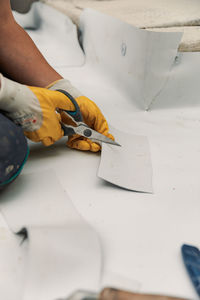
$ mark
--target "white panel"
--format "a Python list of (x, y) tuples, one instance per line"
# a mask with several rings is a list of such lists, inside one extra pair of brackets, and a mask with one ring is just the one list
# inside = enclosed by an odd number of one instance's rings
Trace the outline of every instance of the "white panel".
[(117, 19), (105, 15), (90, 9), (86, 9), (83, 13), (81, 17), (80, 27), (83, 35), (83, 44), (87, 59), (87, 64), (91, 64), (96, 70), (100, 69), (105, 76), (110, 78), (110, 81), (119, 89), (141, 109), (147, 109), (155, 97), (164, 86), (177, 53), (177, 49), (182, 35), (181, 33), (164, 33), (152, 32), (138, 29)]

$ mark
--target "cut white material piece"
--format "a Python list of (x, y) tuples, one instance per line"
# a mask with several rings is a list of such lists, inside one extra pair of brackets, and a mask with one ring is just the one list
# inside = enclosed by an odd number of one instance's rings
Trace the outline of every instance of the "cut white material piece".
[[(54, 66), (80, 66), (84, 64), (85, 58), (82, 50), (78, 42), (77, 35), (77, 29), (70, 19), (70, 18), (39, 2), (32, 4), (31, 10), (26, 14), (20, 14), (14, 11), (14, 16), (16, 20), (23, 28), (27, 29), (28, 34), (29, 34), (41, 52), (45, 57), (50, 65)], [(69, 51), (68, 45), (73, 48), (73, 51)], [(60, 46), (60, 41), (63, 46)]]
[(98, 172), (98, 176), (103, 179), (109, 182), (124, 188), (131, 190), (145, 192), (153, 192), (152, 183), (152, 170), (150, 154), (148, 141), (146, 137), (133, 135), (124, 133), (112, 128), (111, 130), (117, 142), (120, 143), (121, 147), (107, 144), (103, 143), (102, 148), (101, 161), (100, 166)]
[[(1, 204), (1, 208), (9, 225), (14, 231), (19, 231), (22, 227), (27, 227), (28, 238), (27, 268), (23, 300), (47, 300), (56, 298), (67, 295), (79, 288), (90, 289), (98, 289), (99, 279), (101, 267), (101, 254), (100, 247), (97, 235), (93, 230), (78, 214), (68, 197), (63, 191), (53, 171), (47, 171), (39, 173), (22, 175), (13, 185), (12, 188), (4, 191)], [(21, 297), (15, 300), (21, 300)]]

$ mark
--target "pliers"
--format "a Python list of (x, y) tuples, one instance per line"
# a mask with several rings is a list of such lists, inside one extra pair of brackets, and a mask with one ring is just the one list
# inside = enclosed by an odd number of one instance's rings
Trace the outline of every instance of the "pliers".
[(68, 116), (70, 117), (72, 121), (77, 125), (75, 126), (69, 125), (62, 123), (61, 124), (62, 128), (64, 132), (64, 136), (68, 136), (72, 135), (77, 134), (86, 138), (88, 138), (95, 142), (99, 142), (100, 143), (102, 142), (118, 146), (122, 146), (120, 144), (116, 142), (102, 134), (92, 129), (86, 124), (83, 121), (82, 113), (81, 112), (79, 106), (77, 102), (69, 93), (64, 90), (60, 89), (56, 90), (66, 95), (71, 101), (74, 105), (75, 107), (75, 111), (71, 111), (60, 109), (59, 108), (58, 112), (63, 112)]

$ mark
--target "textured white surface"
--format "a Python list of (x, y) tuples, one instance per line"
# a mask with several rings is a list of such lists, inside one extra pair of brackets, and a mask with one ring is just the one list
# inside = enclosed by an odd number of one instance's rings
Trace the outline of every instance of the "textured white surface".
[(91, 8), (104, 13), (118, 18), (132, 25), (150, 30), (158, 30), (154, 28), (158, 27), (160, 31), (182, 32), (184, 33), (179, 47), (179, 51), (200, 51), (200, 37), (199, 32), (200, 18), (199, 16), (200, 4), (199, 0), (147, 0), (106, 0), (104, 1), (94, 0), (41, 0), (44, 2), (65, 13), (78, 25), (80, 16), (83, 9), (87, 8)]
[[(22, 299), (23, 295), (24, 284), (26, 267), (27, 259), (27, 244), (25, 243), (21, 244), (22, 238), (14, 234), (9, 228), (1, 213), (0, 215), (0, 278), (1, 276), (0, 285), (0, 292), (1, 298), (7, 300), (11, 300), (15, 299), (18, 300)], [(1, 194), (0, 195), (2, 200)]]
[(196, 25), (200, 25), (200, 20), (198, 11), (200, 7), (199, 0), (151, 0), (147, 1), (143, 0), (107, 0), (103, 1), (91, 0), (44, 0), (44, 2), (51, 4), (67, 12), (67, 9), (73, 8), (80, 15), (81, 10), (85, 8), (92, 8), (98, 10), (102, 12), (118, 18), (140, 28), (161, 27), (179, 26)]
[[(200, 144), (199, 133), (200, 129), (199, 82), (200, 75), (199, 66), (199, 53), (191, 53), (179, 54), (166, 50), (169, 56), (174, 57), (174, 61), (167, 73), (167, 79), (152, 103), (150, 111), (144, 111), (144, 101), (137, 97), (137, 91), (131, 85), (140, 67), (135, 64), (135, 56), (127, 51), (128, 60), (121, 58), (119, 69), (116, 53), (121, 53), (121, 46), (125, 40), (127, 45), (131, 44), (132, 39), (126, 26), (119, 21), (102, 16), (89, 10), (82, 21), (83, 41), (86, 58), (85, 66), (75, 67), (62, 67), (56, 68), (59, 72), (99, 105), (109, 122), (114, 126), (131, 134), (147, 136), (150, 144), (153, 169), (154, 194), (135, 193), (120, 189), (95, 177), (101, 157), (97, 154), (77, 152), (65, 147), (65, 137), (53, 146), (45, 149), (41, 144), (30, 143), (31, 149), (31, 154), (23, 172), (23, 177), (32, 172), (36, 173), (52, 168), (56, 173), (58, 179), (63, 187), (67, 191), (77, 209), (99, 234), (103, 248), (104, 266), (102, 274), (102, 286), (110, 284), (126, 288), (135, 291), (167, 294), (184, 297), (190, 299), (198, 299), (186, 272), (181, 257), (180, 248), (183, 243), (193, 244), (199, 247), (199, 231), (200, 223), (199, 214), (200, 204), (199, 200), (200, 190), (199, 180), (200, 174)], [(73, 51), (72, 44), (68, 44), (68, 52)], [(94, 39), (97, 30), (101, 40)], [(66, 47), (61, 39), (59, 47)], [(99, 56), (105, 48), (104, 56)], [(36, 43), (40, 44), (39, 34)], [(91, 26), (87, 27), (87, 22), (91, 22)], [(88, 44), (84, 43), (87, 36)], [(55, 58), (54, 66), (58, 65)], [(161, 33), (162, 39), (166, 37)], [(151, 42), (152, 35), (147, 44)], [(140, 45), (138, 39), (136, 45)], [(92, 50), (97, 48), (98, 52)]]
[(93, 230), (85, 225), (83, 221), (78, 223), (73, 222), (73, 223), (68, 222), (65, 227), (44, 227), (30, 228), (28, 232), (29, 234), (29, 243), (28, 266), (24, 297), (25, 300), (36, 300), (34, 299), (45, 300), (63, 298), (69, 295), (76, 290), (81, 288), (82, 289), (98, 291), (99, 287), (101, 267), (100, 256), (100, 251), (98, 241)]
[[(22, 249), (25, 247), (20, 244), (20, 239), (18, 239), (18, 246), (10, 237), (10, 243), (4, 243), (1, 252), (1, 263), (6, 262), (10, 277), (5, 276), (5, 267), (1, 268), (1, 278), (3, 278), (3, 289), (0, 290), (0, 294), (4, 296), (4, 300), (12, 299), (13, 295), (8, 288), (9, 284), (12, 284), (15, 295), (14, 299), (19, 300), (45, 300), (54, 299), (68, 295), (78, 288), (98, 290), (99, 286), (101, 267), (101, 250), (97, 235), (91, 227), (81, 218), (72, 204), (67, 194), (64, 192), (52, 170), (44, 172), (37, 172), (37, 174), (29, 174), (23, 175), (12, 185), (12, 189), (8, 189), (1, 194), (2, 201), (0, 206), (7, 222), (14, 232), (18, 232), (25, 227), (28, 233), (28, 238), (26, 241), (26, 251)], [(16, 262), (15, 253), (13, 259), (9, 248), (11, 243), (14, 244), (13, 251), (17, 252), (20, 259)], [(5, 228), (5, 233), (9, 239), (9, 234)], [(3, 253), (6, 246), (7, 253)], [(11, 266), (17, 270), (10, 270)], [(14, 279), (17, 274), (20, 278)]]

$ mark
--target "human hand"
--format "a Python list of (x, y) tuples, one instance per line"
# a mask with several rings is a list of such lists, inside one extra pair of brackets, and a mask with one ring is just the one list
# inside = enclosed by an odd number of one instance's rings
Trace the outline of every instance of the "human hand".
[[(74, 97), (80, 108), (84, 121), (89, 127), (110, 138), (114, 140), (114, 137), (109, 133), (109, 129), (108, 124), (106, 120), (101, 111), (95, 103), (88, 98), (84, 96), (82, 96), (80, 92), (75, 88), (71, 84), (67, 79), (63, 79), (51, 84), (48, 88), (55, 90), (60, 89), (66, 91)], [(87, 138), (74, 134), (76, 135), (69, 136), (67, 144), (70, 148), (86, 151), (98, 152), (102, 148), (98, 143), (94, 142)], [(71, 118), (67, 116), (63, 113), (61, 113), (62, 122), (69, 125), (73, 125)]]
[(22, 127), (26, 136), (34, 142), (42, 142), (46, 147), (52, 144), (63, 136), (63, 131), (60, 124), (61, 119), (60, 115), (56, 111), (57, 108), (68, 110), (74, 110), (74, 107), (70, 100), (66, 96), (59, 92), (37, 87), (29, 87), (10, 80), (0, 75), (1, 88), (0, 89), (0, 107), (11, 120)]

